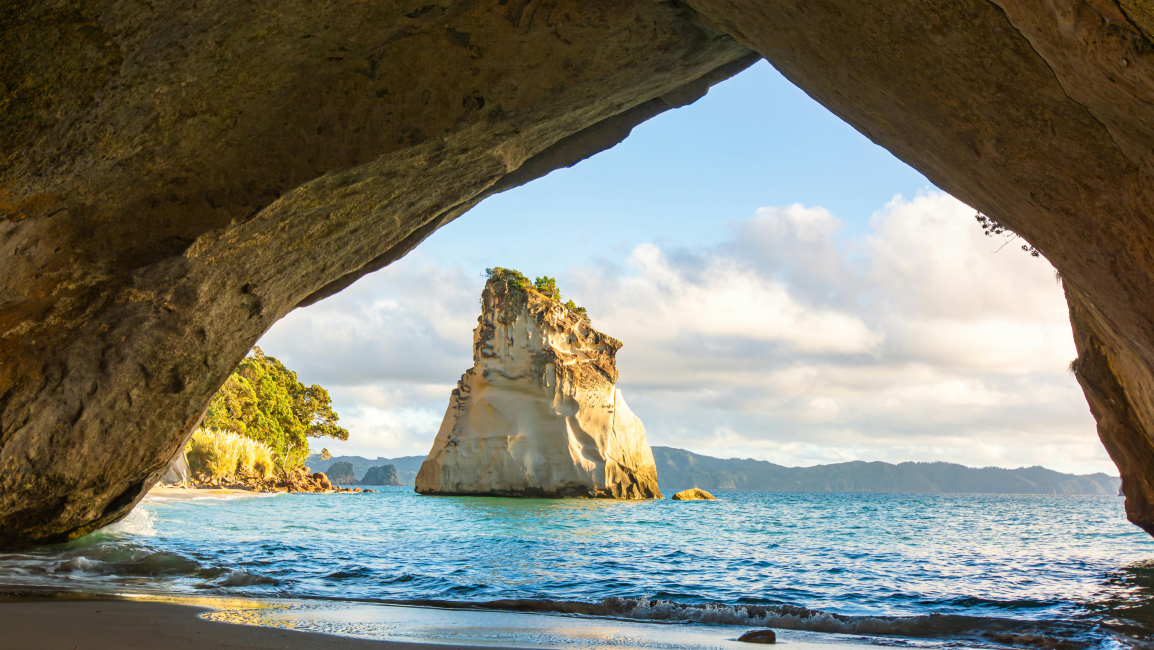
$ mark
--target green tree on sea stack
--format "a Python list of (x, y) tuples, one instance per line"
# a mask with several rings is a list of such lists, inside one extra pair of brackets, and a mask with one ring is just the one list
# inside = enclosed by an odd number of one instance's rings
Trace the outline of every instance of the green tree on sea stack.
[(534, 284), (536, 290), (551, 299), (560, 302), (561, 295), (554, 278), (546, 276), (536, 278)]
[(527, 277), (518, 271), (501, 267), (493, 267), (485, 269), (485, 276), (490, 280), (497, 280), (505, 282), (513, 289), (528, 290), (535, 291), (554, 301), (558, 302), (584, 320), (587, 324), (591, 325), (591, 320), (585, 308), (577, 305), (572, 299), (562, 303), (562, 297), (555, 279), (549, 276), (537, 277), (534, 282), (530, 283)]
[(259, 347), (254, 347), (251, 355), (245, 358), (213, 398), (205, 416), (204, 427), (233, 431), (268, 445), (272, 449), (283, 476), (287, 479), (291, 471), (302, 464), (309, 453), (308, 439), (323, 437), (347, 440), (349, 432), (336, 424), (339, 417), (332, 408), (330, 395), (319, 385), (308, 386), (298, 381), (296, 374), (275, 358), (266, 356)]

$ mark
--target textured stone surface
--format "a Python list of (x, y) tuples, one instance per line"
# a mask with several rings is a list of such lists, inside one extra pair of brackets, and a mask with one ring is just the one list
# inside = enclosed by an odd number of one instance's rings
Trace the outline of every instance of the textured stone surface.
[(713, 495), (706, 491), (698, 488), (689, 488), (691, 489), (684, 490), (673, 495), (672, 500), (684, 501), (703, 500), (717, 500)]
[(357, 484), (361, 485), (386, 486), (398, 486), (402, 485), (399, 480), (395, 466), (390, 464), (380, 466), (373, 466), (368, 468), (363, 477)]
[(618, 377), (615, 357), (622, 343), (590, 327), (587, 321), (558, 302), (533, 290), (514, 287), (497, 276), (488, 281), (482, 293), (482, 312), (473, 336), (474, 366), (465, 372), (454, 389), (433, 446), (416, 477), (415, 491), (426, 494), (617, 498), (634, 499), (661, 498), (653, 455), (640, 420), (633, 414), (615, 385)]
[(216, 389), (262, 333), (289, 310), (328, 294), (403, 255), (430, 233), (483, 198), (617, 143), (635, 123), (701, 96), (708, 87), (757, 59), (731, 38), (698, 23), (692, 11), (669, 3), (602, 1), (336, 2), (203, 0), (178, 2), (17, 0), (0, 8), (0, 289), (0, 546), (72, 538), (125, 516), (184, 442)]
[(376, 2), (174, 2), (14, 0), (0, 8), (0, 350), (0, 544), (68, 538), (123, 517), (180, 446), (211, 395), (260, 334), (288, 310), (337, 291), (363, 273), (383, 267), (488, 194), (517, 185), (620, 141), (636, 123), (689, 100), (749, 62), (746, 47), (759, 52), (818, 101), (951, 193), (1017, 231), (1046, 255), (1063, 275), (1081, 357), (1075, 368), (1121, 476), (1130, 519), (1154, 533), (1154, 188), (1151, 181), (1154, 10), (1147, 0), (771, 0), (610, 1)]
[(776, 644), (776, 635), (774, 630), (768, 629), (761, 629), (759, 630), (754, 630), (743, 633), (737, 640), (742, 642), (766, 644)]
[(328, 469), (323, 473), (330, 482), (335, 485), (359, 485), (355, 477), (352, 465), (347, 462), (338, 462), (330, 465)]

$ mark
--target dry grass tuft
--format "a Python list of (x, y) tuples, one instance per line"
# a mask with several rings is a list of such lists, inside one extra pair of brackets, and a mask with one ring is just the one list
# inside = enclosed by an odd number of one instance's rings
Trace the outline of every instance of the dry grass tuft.
[(201, 428), (194, 432), (187, 449), (187, 456), (190, 470), (193, 475), (200, 473), (209, 475), (214, 479), (230, 479), (241, 473), (263, 479), (269, 478), (273, 474), (274, 464), (271, 449), (262, 443), (229, 431), (213, 430)]

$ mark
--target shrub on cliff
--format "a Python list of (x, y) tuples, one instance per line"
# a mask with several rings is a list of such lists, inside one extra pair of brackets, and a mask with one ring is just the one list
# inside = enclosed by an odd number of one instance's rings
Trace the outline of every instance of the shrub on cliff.
[(535, 278), (534, 287), (538, 292), (555, 301), (561, 302), (561, 295), (554, 278), (546, 276)]
[(584, 320), (586, 324), (591, 325), (591, 320), (587, 312), (586, 308), (576, 305), (573, 300), (569, 299), (564, 305), (566, 308), (575, 313)]
[(510, 289), (535, 290), (533, 285), (528, 278), (518, 271), (501, 267), (494, 267), (485, 269), (485, 276), (490, 281), (496, 280), (504, 282), (508, 285)]
[(214, 397), (205, 416), (205, 428), (233, 431), (264, 444), (271, 449), (276, 464), (284, 477), (303, 463), (309, 452), (308, 438), (326, 437), (347, 440), (349, 432), (336, 424), (339, 418), (333, 409), (327, 391), (318, 385), (307, 386), (297, 380), (296, 373), (288, 369), (277, 359), (265, 355), (259, 347), (254, 347), (251, 355), (245, 358)]
[[(577, 305), (571, 299), (566, 302), (562, 303), (562, 296), (557, 285), (555, 278), (547, 276), (538, 277), (531, 284), (527, 277), (518, 271), (501, 267), (493, 267), (485, 269), (485, 275), (490, 282), (494, 280), (505, 283), (507, 291), (514, 294), (521, 292), (534, 291), (550, 299), (559, 303), (582, 318), (587, 324), (591, 325), (591, 320), (585, 308)], [(513, 307), (519, 308), (519, 301), (515, 300), (509, 304)]]
[[(976, 212), (975, 218), (981, 226), (985, 235), (990, 237), (997, 236), (1002, 236), (1005, 242), (999, 250), (1021, 236), (991, 217), (980, 212)], [(1036, 248), (1029, 244), (1022, 244), (1021, 249), (1034, 257), (1040, 257), (1041, 253)]]

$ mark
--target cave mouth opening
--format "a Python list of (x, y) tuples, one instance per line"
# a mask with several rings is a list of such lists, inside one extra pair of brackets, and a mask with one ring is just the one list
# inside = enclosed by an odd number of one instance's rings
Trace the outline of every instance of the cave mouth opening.
[(958, 462), (967, 466), (1048, 467), (1079, 474), (1115, 471), (1096, 436), (1094, 421), (1067, 366), (1075, 355), (1063, 293), (1048, 262), (1023, 252), (1010, 233), (986, 238), (974, 210), (933, 186), (925, 177), (854, 130), (762, 61), (712, 88), (701, 100), (645, 121), (618, 145), (577, 164), (492, 197), (437, 231), (411, 253), (323, 302), (292, 312), (268, 331), (260, 344), (333, 392), (338, 409), (363, 437), (332, 445), (333, 454), (385, 458), (423, 456), (440, 425), (451, 382), (468, 366), (483, 268), (499, 265), (557, 278), (562, 292), (588, 307), (597, 325), (626, 343), (619, 358), (622, 389), (645, 422), (651, 443), (721, 457), (740, 456), (799, 466), (854, 460)]
[[(469, 6), (338, 5), (302, 8), (289, 3), (253, 22), (225, 4), (150, 15), (147, 30), (122, 13), (22, 16), (36, 1), (15, 8), (13, 63), (0, 69), (0, 88), (17, 90), (0, 130), (19, 152), (0, 165), (0, 299), (0, 546), (76, 537), (103, 522), (160, 539), (139, 500), (203, 415), (205, 404), (256, 342), (330, 393), (353, 437), (335, 452), (420, 456), (428, 447), (453, 380), (468, 364), (481, 270), (496, 264), (551, 278), (609, 334), (623, 340), (619, 384), (656, 444), (687, 454), (754, 456), (798, 468), (849, 460), (944, 460), (982, 466), (1047, 465), (1073, 472), (1120, 469), (1129, 521), (1154, 533), (1151, 372), (1149, 241), (1148, 21), (1108, 2), (1057, 18), (1039, 3), (720, 3), (512, 3), (484, 13)], [(225, 517), (198, 519), (191, 504), (166, 504), (242, 566), (202, 565), (179, 553), (116, 549), (100, 561), (139, 583), (176, 574), (189, 589), (281, 589), (278, 579), (248, 571), (271, 557), (293, 571), (313, 535), (306, 516), (269, 522), (252, 499)], [(957, 566), (991, 586), (978, 609), (996, 606), (1024, 550), (1053, 539), (1054, 510), (993, 505), (986, 538), (948, 539), (941, 552), (989, 561)], [(1149, 541), (1120, 521), (1115, 500), (1109, 517), (1072, 508), (1061, 526), (1063, 551), (1085, 547), (1077, 529), (1092, 520), (1108, 531), (1110, 571), (1083, 562), (1079, 585), (1114, 585), (1075, 605), (1122, 615)], [(387, 521), (366, 498), (352, 521), (425, 527), (409, 550), (430, 562), (468, 564), (483, 535), (445, 535), (463, 513), (505, 508), (507, 531), (541, 514), (524, 501), (446, 506), (436, 517), (410, 509)], [(605, 504), (551, 502), (549, 507), (584, 511), (553, 556), (529, 556), (496, 544), (493, 565), (541, 575), (601, 531), (587, 523)], [(338, 567), (301, 578), (336, 590), (367, 577), (370, 596), (429, 577), (405, 570), (378, 581), (372, 566)], [(887, 535), (889, 507), (904, 499), (882, 496), (855, 514), (822, 504), (829, 558), (848, 545), (850, 521), (868, 511)], [(756, 548), (761, 568), (780, 566), (777, 549), (742, 544), (729, 555), (742, 561), (702, 581), (732, 587)], [(1045, 259), (982, 232), (975, 210), (1024, 234)], [(904, 540), (925, 541), (917, 529), (936, 503), (906, 499)], [(94, 535), (65, 549), (72, 574), (94, 568), (84, 553), (109, 541)], [(335, 557), (347, 548), (349, 519), (324, 520)], [(719, 529), (683, 508), (682, 528), (712, 540)], [(275, 526), (283, 537), (258, 546), (242, 538), (248, 526)], [(1038, 645), (1034, 627), (993, 639)], [(1062, 584), (1050, 583), (1042, 607), (1069, 600)], [(657, 500), (611, 508), (682, 507)], [(639, 528), (640, 550), (660, 535)], [(728, 79), (760, 55), (770, 59)], [(628, 607), (652, 612), (645, 597)]]
[[(1152, 465), (1149, 332), (1148, 210), (1146, 18), (1100, 2), (1065, 29), (1042, 5), (964, 2), (946, 8), (907, 4), (795, 7), (789, 2), (757, 7), (695, 0), (685, 3), (566, 4), (543, 13), (511, 8), (480, 18), (464, 9), (409, 11), (400, 6), (300, 12), (325, 30), (295, 40), (265, 35), (300, 32), (284, 11), (261, 23), (220, 20), (219, 48), (186, 49), (192, 14), (155, 15), (150, 29), (135, 29), (140, 17), (94, 10), (63, 32), (34, 2), (16, 8), (20, 43), (43, 43), (59, 56), (20, 56), (0, 72), (4, 88), (22, 88), (4, 129), (15, 155), (0, 170), (5, 309), (0, 334), (0, 522), (23, 542), (73, 535), (102, 518), (128, 485), (160, 471), (201, 417), (206, 403), (257, 340), (287, 313), (403, 256), (442, 225), (444, 237), (524, 192), (485, 197), (621, 141), (631, 128), (655, 115), (694, 116), (692, 101), (760, 56), (862, 133), (968, 204), (1022, 234), (1062, 272), (1078, 351), (1092, 352), (1072, 366), (1098, 421), (1099, 435), (1124, 476), (1129, 519), (1154, 529), (1154, 485), (1142, 478)], [(637, 300), (699, 292), (702, 299), (663, 320), (687, 342), (704, 343), (737, 382), (707, 407), (733, 416), (708, 439), (742, 441), (741, 428), (768, 413), (765, 386), (777, 381), (807, 436), (763, 443), (767, 454), (821, 455), (852, 409), (853, 382), (843, 381), (837, 394), (802, 395), (814, 377), (847, 377), (836, 368), (875, 366), (879, 354), (926, 380), (867, 401), (866, 407), (924, 400), (933, 386), (940, 404), (985, 409), (1016, 387), (1034, 405), (1063, 390), (1048, 379), (1028, 386), (1030, 347), (1046, 337), (1042, 323), (971, 316), (1005, 304), (1004, 278), (988, 276), (977, 293), (947, 282), (918, 294), (952, 259), (894, 226), (938, 195), (908, 189), (899, 203), (883, 184), (861, 183), (884, 194), (865, 210), (835, 205), (855, 193), (829, 190), (804, 197), (807, 179), (839, 184), (886, 168), (885, 156), (841, 170), (854, 155), (827, 156), (820, 174), (790, 174), (828, 153), (823, 137), (847, 125), (807, 131), (793, 121), (772, 140), (713, 159), (666, 166), (694, 132), (748, 146), (756, 129), (727, 132), (735, 113), (650, 144), (663, 158), (607, 174), (640, 182), (647, 171), (664, 180), (665, 208), (627, 200), (568, 218), (551, 208), (554, 240), (535, 243), (552, 258), (523, 262), (531, 274), (557, 265), (584, 235), (607, 253), (606, 264), (569, 263), (591, 272), (560, 278), (586, 303), (611, 294)], [(987, 437), (986, 454), (1004, 458), (1008, 432), (1038, 437), (1038, 452), (1062, 459), (1071, 448), (1050, 444), (1061, 426), (1021, 407), (1018, 418), (955, 428), (934, 447), (949, 448), (964, 432)], [(880, 422), (891, 430), (951, 430), (941, 408), (907, 421)], [(691, 394), (672, 380), (705, 366), (684, 352), (684, 366), (649, 383), (669, 393)], [(906, 273), (911, 290), (887, 303), (873, 289)], [(530, 190), (598, 168), (590, 161), (526, 186)], [(681, 191), (725, 178), (750, 180), (715, 193)], [(789, 103), (782, 93), (757, 104), (763, 122)], [(776, 197), (742, 195), (775, 180), (795, 190)], [(760, 310), (782, 317), (752, 332), (742, 316)], [(600, 161), (612, 161), (648, 132), (644, 125)], [(804, 251), (806, 274), (771, 266)], [(750, 357), (777, 362), (772, 371), (738, 372)], [(874, 320), (844, 310), (843, 299), (876, 309)], [(808, 136), (786, 156), (772, 155), (795, 133)], [(976, 338), (987, 345), (966, 356), (956, 345)], [(640, 343), (622, 357), (627, 366), (647, 353)], [(736, 306), (746, 309), (717, 323), (706, 318)], [(900, 328), (880, 322), (901, 311), (908, 316)], [(653, 302), (648, 315), (676, 304), (670, 299)], [(601, 190), (559, 196), (613, 198)], [(604, 270), (616, 264), (627, 271), (617, 281)], [(621, 333), (646, 320), (622, 320)], [(436, 236), (420, 255), (435, 254)], [(996, 382), (980, 375), (1001, 368)]]

